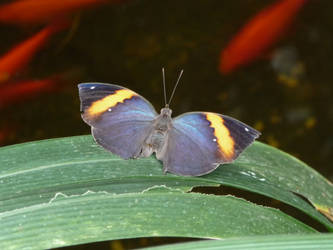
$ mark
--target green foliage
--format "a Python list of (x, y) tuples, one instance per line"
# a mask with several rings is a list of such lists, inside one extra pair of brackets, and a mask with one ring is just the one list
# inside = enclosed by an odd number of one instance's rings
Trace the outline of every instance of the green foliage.
[[(333, 223), (314, 208), (327, 208), (328, 214), (333, 205), (333, 187), (328, 181), (312, 169), (293, 157), (278, 150), (258, 142), (249, 147), (234, 163), (221, 166), (211, 174), (201, 177), (183, 177), (162, 173), (162, 164), (153, 157), (134, 160), (124, 160), (107, 152), (95, 144), (91, 136), (80, 136), (50, 140), (40, 141), (0, 148), (0, 249), (30, 248), (34, 249), (49, 248), (98, 241), (117, 239), (156, 236), (176, 236), (220, 239), (228, 237), (238, 237), (281, 234), (307, 234), (317, 232), (312, 228), (276, 209), (260, 206), (236, 197), (190, 193), (193, 187), (226, 185), (258, 193), (284, 202), (304, 212), (325, 226), (329, 231), (333, 231)], [(300, 196), (307, 198), (312, 206)]]

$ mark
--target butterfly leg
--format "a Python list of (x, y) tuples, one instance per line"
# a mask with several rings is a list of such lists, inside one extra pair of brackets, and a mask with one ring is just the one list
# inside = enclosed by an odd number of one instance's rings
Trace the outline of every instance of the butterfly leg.
[(164, 164), (163, 169), (163, 173), (166, 175), (168, 171), (166, 166)]
[(143, 145), (140, 153), (138, 157), (149, 157), (153, 152), (153, 147), (152, 149), (151, 145), (144, 143), (144, 145)]

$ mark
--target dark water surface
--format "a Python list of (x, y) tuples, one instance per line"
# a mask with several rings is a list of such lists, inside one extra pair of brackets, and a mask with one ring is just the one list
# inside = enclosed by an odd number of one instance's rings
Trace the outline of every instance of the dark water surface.
[[(80, 116), (77, 83), (89, 81), (97, 81), (121, 84), (136, 91), (151, 101), (158, 111), (164, 105), (161, 84), (161, 67), (165, 66), (169, 90), (173, 85), (180, 69), (184, 69), (184, 74), (172, 104), (174, 115), (197, 110), (212, 111), (233, 116), (253, 126), (263, 132), (260, 140), (282, 149), (298, 157), (327, 176), (332, 176), (331, 160), (333, 155), (333, 89), (332, 85), (333, 23), (331, 12), (333, 2), (328, 0), (308, 1), (283, 39), (274, 48), (293, 47), (297, 52), (298, 58), (305, 67), (305, 72), (297, 85), (292, 87), (279, 81), (276, 72), (271, 66), (270, 60), (264, 59), (242, 68), (227, 76), (221, 75), (217, 70), (220, 52), (244, 23), (258, 11), (273, 1), (248, 0), (222, 1), (217, 0), (173, 1), (134, 0), (122, 4), (105, 6), (83, 12), (78, 21), (78, 26), (73, 28), (71, 34), (63, 32), (52, 38), (48, 46), (39, 53), (25, 71), (17, 76), (18, 79), (38, 79), (57, 74), (66, 74), (66, 86), (64, 91), (39, 97), (1, 110), (1, 123), (8, 123), (18, 127), (15, 132), (5, 143), (10, 144), (34, 140), (90, 133), (89, 127), (82, 122)], [(12, 26), (0, 25), (0, 50), (1, 54), (39, 29), (35, 27), (16, 28)]]

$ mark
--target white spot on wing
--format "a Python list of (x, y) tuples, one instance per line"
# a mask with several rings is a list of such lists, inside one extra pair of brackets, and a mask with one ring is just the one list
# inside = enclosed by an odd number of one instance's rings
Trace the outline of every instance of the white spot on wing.
[(215, 142), (218, 140), (215, 138), (212, 140)]
[(110, 112), (113, 110), (110, 108), (107, 110)]
[(244, 128), (246, 132), (249, 132), (249, 129), (246, 127)]
[(90, 89), (95, 89), (95, 86), (91, 86), (93, 87), (90, 87)]

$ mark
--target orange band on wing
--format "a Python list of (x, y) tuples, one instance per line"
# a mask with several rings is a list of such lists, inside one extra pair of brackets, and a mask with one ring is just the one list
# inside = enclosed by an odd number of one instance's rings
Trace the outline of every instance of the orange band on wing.
[(112, 94), (107, 96), (97, 101), (93, 102), (91, 106), (88, 108), (87, 113), (91, 116), (98, 115), (117, 105), (118, 103), (122, 103), (127, 99), (133, 98), (132, 97), (137, 95), (136, 93), (128, 89), (119, 89), (121, 90), (117, 90)]
[(234, 145), (235, 144), (234, 140), (231, 136), (228, 128), (224, 125), (224, 121), (222, 117), (216, 114), (212, 113), (206, 113), (206, 119), (211, 123), (210, 127), (214, 128), (214, 136), (216, 137), (217, 143), (221, 151), (226, 158), (231, 160), (233, 157), (235, 152)]

